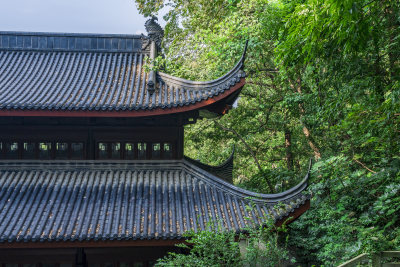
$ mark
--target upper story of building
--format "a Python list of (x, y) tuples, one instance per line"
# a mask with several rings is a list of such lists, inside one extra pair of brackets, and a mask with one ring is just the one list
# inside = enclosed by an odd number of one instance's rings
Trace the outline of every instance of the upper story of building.
[(158, 53), (163, 31), (153, 18), (146, 22), (147, 36), (138, 35), (86, 34), (16, 32), (0, 32), (0, 159), (183, 159), (183, 126), (205, 116), (219, 116), (225, 114), (231, 107), (245, 83), (245, 74), (243, 70), (245, 51), (238, 62), (230, 71), (218, 79), (210, 81), (191, 81), (172, 76), (162, 72), (153, 70), (151, 63)]

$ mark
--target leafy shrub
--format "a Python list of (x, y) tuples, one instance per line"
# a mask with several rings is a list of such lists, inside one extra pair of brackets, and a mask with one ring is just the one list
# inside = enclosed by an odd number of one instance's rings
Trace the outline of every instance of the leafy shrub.
[(354, 169), (351, 160), (345, 157), (332, 157), (314, 164), (312, 179), (310, 190), (313, 194), (311, 208), (290, 226), (289, 247), (296, 247), (299, 262), (309, 263), (313, 262), (330, 266), (334, 266), (341, 262), (345, 261), (365, 252), (375, 252), (385, 250), (398, 250), (400, 246), (400, 219), (398, 215), (400, 211), (400, 169), (397, 165), (399, 161), (395, 159), (387, 167), (376, 173)]
[(195, 232), (193, 231), (186, 233), (187, 240), (187, 244), (180, 244), (176, 246), (185, 249), (186, 253), (172, 253), (157, 262), (156, 266), (215, 266), (227, 266), (231, 267), (240, 266), (280, 266), (284, 260), (288, 259), (288, 253), (285, 246), (280, 245), (285, 242), (280, 241), (287, 230), (283, 228), (276, 229), (273, 224), (269, 222), (267, 226), (256, 228), (249, 228), (247, 234), (243, 234), (237, 235), (237, 233), (224, 231), (220, 228), (216, 229), (210, 226), (210, 230)]

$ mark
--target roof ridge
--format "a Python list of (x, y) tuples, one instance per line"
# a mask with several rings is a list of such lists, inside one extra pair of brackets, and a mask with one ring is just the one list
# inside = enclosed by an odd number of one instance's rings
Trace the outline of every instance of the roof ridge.
[(122, 38), (129, 38), (142, 39), (143, 37), (142, 35), (138, 34), (125, 34), (103, 33), (83, 33), (61, 32), (40, 32), (18, 31), (0, 31), (0, 36), (4, 35), (25, 36), (43, 36), (64, 37), (91, 37), (89, 38), (96, 37), (108, 37), (113, 38), (111, 37)]
[(233, 194), (248, 198), (256, 202), (260, 202), (275, 203), (287, 201), (298, 195), (301, 195), (304, 190), (308, 187), (308, 182), (310, 174), (311, 167), (311, 163), (306, 175), (298, 184), (287, 190), (283, 192), (270, 194), (256, 193), (239, 187), (229, 183), (226, 181), (204, 170), (190, 162), (184, 159), (184, 163), (201, 177), (200, 175), (203, 175), (207, 174), (208, 181), (207, 182), (216, 186), (220, 188), (225, 188), (224, 191), (229, 191)]
[(143, 36), (139, 35), (115, 34), (63, 33), (31, 32), (14, 32), (0, 31), (0, 49), (15, 50), (56, 51), (103, 51), (134, 52), (142, 52), (142, 42)]

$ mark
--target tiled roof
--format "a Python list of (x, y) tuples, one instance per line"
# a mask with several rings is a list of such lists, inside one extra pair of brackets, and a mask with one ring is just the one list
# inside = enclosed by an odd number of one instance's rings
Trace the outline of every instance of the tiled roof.
[[(95, 240), (177, 239), (189, 230), (205, 230), (209, 222), (220, 222), (223, 228), (240, 232), (246, 227), (262, 224), (266, 216), (272, 216), (276, 221), (289, 215), (304, 204), (308, 196), (301, 194), (307, 185), (307, 177), (297, 186), (285, 192), (272, 195), (257, 194), (236, 187), (212, 175), (184, 160), (177, 161), (121, 161), (113, 163), (98, 161), (77, 161), (73, 162), (49, 161), (1, 161), (0, 166), (0, 242), (32, 242), (55, 241)], [(245, 209), (251, 202), (254, 207), (252, 211)], [(278, 206), (273, 206), (279, 202), (283, 204)]]
[(213, 166), (211, 165), (205, 164), (199, 161), (186, 156), (184, 156), (185, 159), (194, 165), (212, 174), (230, 183), (233, 183), (233, 165), (235, 148), (233, 147), (232, 153), (231, 154), (228, 159), (227, 159), (221, 164), (217, 166)]
[(194, 82), (178, 78), (159, 72), (157, 76), (157, 88), (153, 94), (149, 93), (147, 86), (148, 75), (144, 68), (145, 59), (149, 54), (148, 49), (142, 49), (142, 40), (140, 36), (130, 35), (102, 35), (0, 32), (0, 110), (46, 110), (69, 111), (104, 111), (170, 109), (180, 106), (188, 106), (217, 96), (227, 91), (239, 82), (246, 75), (242, 72), (244, 56), (232, 70), (222, 77), (216, 80), (204, 82)]

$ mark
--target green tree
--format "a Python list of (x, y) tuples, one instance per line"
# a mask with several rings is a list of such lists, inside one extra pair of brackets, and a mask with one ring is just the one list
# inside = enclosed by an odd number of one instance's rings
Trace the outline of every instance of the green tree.
[[(365, 251), (377, 249), (394, 249), (400, 247), (399, 218), (393, 214), (399, 213), (400, 125), (400, 2), (392, 0), (373, 1), (369, 0), (245, 0), (192, 1), (172, 0), (167, 2), (171, 9), (167, 15), (166, 35), (163, 45), (166, 71), (178, 76), (198, 80), (214, 79), (226, 73), (240, 57), (245, 41), (250, 40), (245, 64), (247, 76), (238, 106), (221, 118), (203, 120), (185, 129), (185, 153), (189, 156), (214, 165), (220, 163), (229, 155), (232, 143), (237, 145), (234, 174), (236, 184), (255, 191), (264, 192), (282, 191), (296, 184), (305, 171), (307, 158), (312, 157), (318, 160), (313, 169), (311, 192), (313, 196), (311, 209), (290, 226), (289, 245), (299, 252), (299, 260), (320, 264), (333, 265)], [(147, 15), (155, 13), (164, 5), (164, 1), (137, 0), (140, 10)]]
[(172, 253), (157, 262), (156, 266), (178, 266), (197, 267), (201, 266), (208, 267), (213, 266), (217, 267), (222, 266), (236, 267), (247, 266), (251, 267), (256, 266), (262, 266), (269, 267), (282, 266), (283, 262), (289, 259), (288, 251), (284, 245), (287, 241), (278, 242), (286, 232), (286, 228), (275, 228), (271, 221), (267, 226), (254, 229), (248, 229), (248, 233), (238, 235), (233, 232), (227, 232), (220, 229), (211, 229), (206, 231), (190, 232), (186, 234), (187, 240), (187, 244), (182, 244), (176, 245), (186, 251), (186, 253)]

